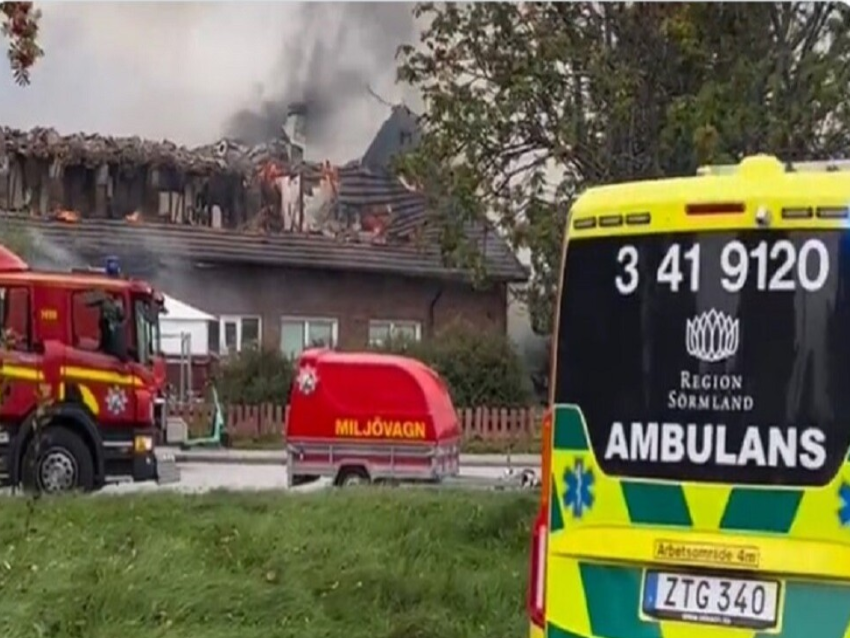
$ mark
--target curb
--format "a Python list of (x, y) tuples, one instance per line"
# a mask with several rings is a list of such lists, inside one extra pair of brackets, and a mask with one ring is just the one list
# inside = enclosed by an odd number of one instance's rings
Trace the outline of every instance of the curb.
[[(281, 454), (275, 454), (258, 452), (240, 453), (233, 454), (212, 452), (175, 450), (173, 454), (177, 463), (186, 464), (225, 464), (248, 465), (286, 465), (286, 458)], [(494, 457), (478, 455), (462, 455), (460, 461), (461, 467), (504, 467), (509, 464), (507, 456), (500, 456)], [(516, 455), (511, 458), (510, 466), (539, 468), (539, 458), (534, 455)]]
[(186, 454), (178, 452), (175, 455), (177, 463), (186, 464), (194, 464), (198, 463), (209, 464), (228, 464), (251, 465), (286, 465), (286, 459), (282, 456), (277, 457), (267, 456), (226, 456), (217, 454), (197, 453)]

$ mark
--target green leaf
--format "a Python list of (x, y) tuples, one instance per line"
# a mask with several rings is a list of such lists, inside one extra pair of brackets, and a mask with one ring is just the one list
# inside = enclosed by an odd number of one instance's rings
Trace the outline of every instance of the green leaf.
[(547, 334), (551, 328), (567, 211), (578, 193), (589, 186), (620, 181), (692, 174), (700, 163), (736, 161), (748, 153), (769, 152), (788, 160), (844, 155), (850, 144), (850, 12), (840, 4), (777, 3), (757, 4), (486, 3), (438, 5), (420, 2), (413, 11), (426, 24), (417, 45), (400, 48), (398, 78), (420, 92), (425, 104), (422, 144), (397, 165), (427, 195), (446, 261), (472, 269), (480, 281), (487, 277), (479, 247), (466, 245), (464, 225), (490, 219), (515, 249), (529, 249), (534, 273), (526, 292), (535, 329)]

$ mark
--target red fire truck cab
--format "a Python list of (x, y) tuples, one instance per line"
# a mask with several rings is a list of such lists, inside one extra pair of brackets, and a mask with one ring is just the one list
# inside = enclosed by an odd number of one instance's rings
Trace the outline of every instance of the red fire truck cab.
[(311, 349), (303, 353), (297, 363), (289, 400), (289, 409), (286, 426), (287, 466), (290, 482), (294, 485), (321, 477), (332, 477), (337, 486), (363, 482), (426, 481), (433, 482), (458, 474), (460, 433), (457, 415), (446, 385), (436, 372), (417, 360), (399, 356), (374, 353), (346, 353), (323, 349)]
[(0, 245), (0, 423), (0, 482), (46, 492), (99, 489), (110, 480), (148, 480), (160, 478), (168, 460), (157, 460), (154, 447), (164, 405), (160, 391), (165, 379), (159, 356), (159, 314), (162, 310), (162, 298), (145, 282), (121, 277), (116, 260), (108, 260), (105, 273), (34, 272), (16, 255)]

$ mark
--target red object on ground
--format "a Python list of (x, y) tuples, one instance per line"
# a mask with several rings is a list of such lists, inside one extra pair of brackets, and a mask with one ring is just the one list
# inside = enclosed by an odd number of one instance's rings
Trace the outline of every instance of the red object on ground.
[(299, 359), (290, 393), (286, 435), (290, 476), (332, 476), (342, 483), (353, 475), (368, 480), (437, 480), (458, 473), (460, 431), (458, 418), (447, 387), (437, 373), (419, 361), (407, 357), (367, 352), (344, 353), (323, 349), (313, 349), (304, 352)]

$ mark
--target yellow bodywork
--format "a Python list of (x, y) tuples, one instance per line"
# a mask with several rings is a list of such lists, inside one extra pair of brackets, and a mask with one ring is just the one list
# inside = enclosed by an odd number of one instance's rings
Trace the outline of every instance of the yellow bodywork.
[[(850, 203), (850, 172), (786, 172), (779, 161), (770, 156), (754, 156), (743, 160), (736, 173), (627, 183), (590, 189), (577, 199), (571, 211), (568, 233), (569, 242), (609, 236), (729, 230), (742, 230), (758, 228), (756, 216), (760, 209), (770, 213), (770, 228), (778, 230), (824, 230), (848, 227), (847, 210)], [(746, 206), (745, 214), (711, 215), (686, 215), (685, 204), (689, 204), (743, 202)], [(790, 211), (813, 209), (811, 217), (783, 216), (783, 209)], [(829, 216), (818, 218), (815, 214), (817, 208), (832, 212)], [(842, 209), (845, 214), (843, 218), (834, 216)], [(650, 221), (645, 221), (648, 212)]]
[[(530, 624), (530, 638), (750, 638), (773, 635), (783, 638), (850, 638), (850, 526), (842, 525), (837, 514), (842, 507), (850, 508), (840, 497), (841, 486), (850, 485), (850, 458), (828, 486), (809, 488), (684, 483), (605, 476), (593, 455), (580, 405), (555, 405), (549, 474), (549, 530), (546, 566), (546, 628)], [(619, 235), (755, 229), (820, 230), (847, 228), (850, 199), (850, 172), (788, 172), (774, 157), (756, 156), (747, 159), (731, 174), (639, 182), (591, 189), (577, 200), (570, 216), (569, 243)], [(778, 628), (766, 632), (643, 618), (640, 608), (641, 590), (645, 568), (667, 565), (776, 575), (782, 582)], [(565, 503), (566, 478), (577, 465), (593, 474), (594, 506), (576, 517)], [(686, 215), (685, 204), (742, 202), (745, 206), (744, 214)]]
[[(139, 387), (143, 385), (143, 380), (135, 375), (126, 375), (115, 372), (83, 367), (63, 366), (60, 370), (61, 382), (58, 389), (58, 400), (65, 400), (65, 381), (73, 382), (79, 391), (84, 405), (97, 417), (100, 413), (100, 406), (96, 397), (89, 385), (81, 382), (96, 383), (102, 383), (120, 386), (132, 386)], [(35, 382), (44, 381), (44, 373), (38, 367), (1, 363), (0, 368), (0, 379), (4, 378)]]

